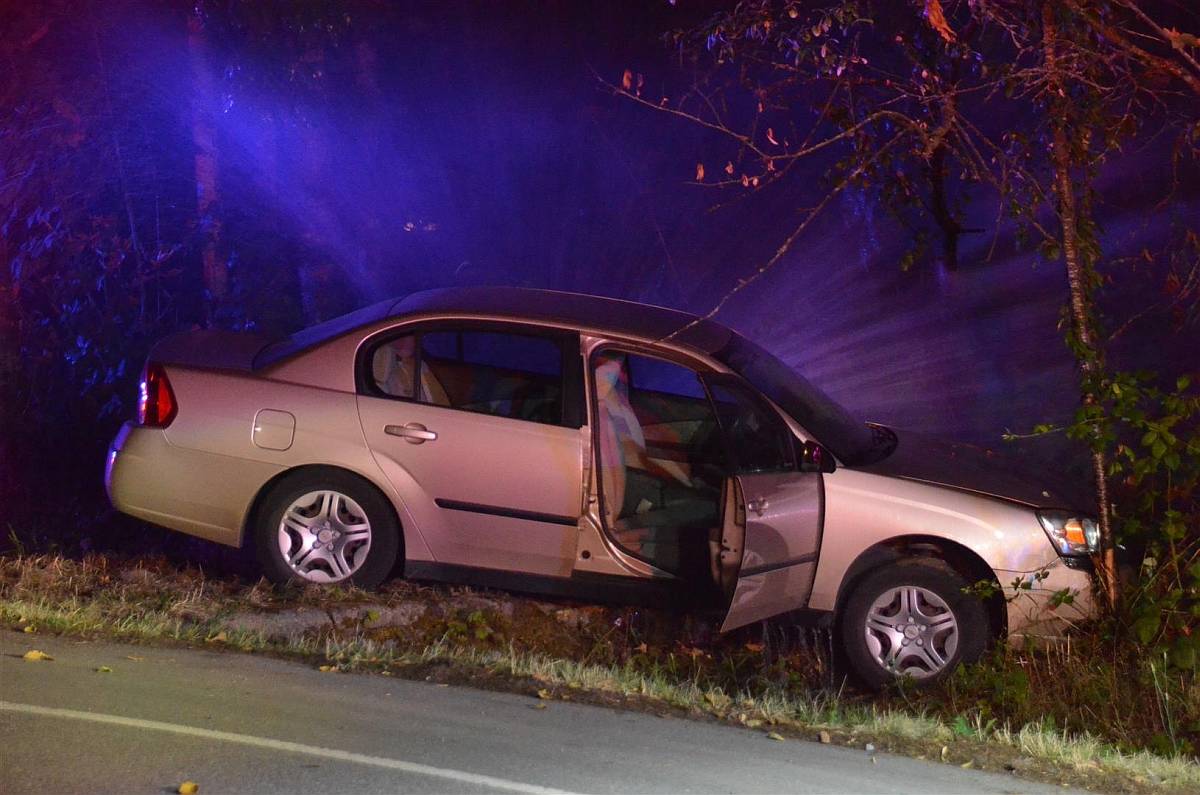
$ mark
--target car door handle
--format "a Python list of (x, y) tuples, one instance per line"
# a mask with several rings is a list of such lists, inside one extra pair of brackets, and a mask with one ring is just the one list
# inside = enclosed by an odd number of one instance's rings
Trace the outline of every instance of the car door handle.
[(412, 444), (421, 444), (427, 441), (432, 441), (437, 439), (437, 433), (429, 430), (423, 424), (417, 423), (409, 423), (405, 425), (386, 425), (383, 431), (387, 434), (400, 437)]

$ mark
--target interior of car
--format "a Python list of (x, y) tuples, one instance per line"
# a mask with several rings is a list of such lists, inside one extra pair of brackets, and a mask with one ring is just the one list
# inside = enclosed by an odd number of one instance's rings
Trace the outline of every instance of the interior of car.
[(670, 361), (606, 348), (593, 356), (592, 365), (596, 395), (598, 451), (603, 520), (612, 538), (627, 552), (667, 572), (698, 581), (711, 579), (710, 539), (720, 530), (727, 471), (716, 416), (696, 372)]

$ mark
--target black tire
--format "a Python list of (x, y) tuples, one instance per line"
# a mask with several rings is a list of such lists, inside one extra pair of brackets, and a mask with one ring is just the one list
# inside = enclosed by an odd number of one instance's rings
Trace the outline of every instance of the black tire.
[[(846, 660), (854, 675), (866, 686), (878, 690), (902, 678), (902, 673), (888, 668), (877, 657), (868, 638), (867, 618), (873, 604), (892, 589), (913, 588), (929, 592), (941, 599), (941, 606), (921, 595), (922, 611), (945, 617), (944, 606), (953, 617), (957, 634), (952, 653), (946, 654), (949, 631), (930, 626), (933, 631), (927, 635), (921, 630), (911, 639), (902, 632), (904, 648), (892, 646), (891, 636), (878, 631), (871, 633), (885, 659), (890, 649), (896, 649), (901, 656), (898, 667), (908, 667), (913, 673), (903, 677), (918, 686), (926, 686), (944, 679), (959, 665), (980, 660), (991, 638), (990, 623), (985, 605), (979, 598), (962, 592), (968, 585), (961, 576), (942, 561), (931, 558), (916, 558), (898, 562), (869, 573), (856, 583), (845, 604), (839, 620), (839, 631)], [(935, 667), (924, 653), (915, 646), (926, 641), (937, 647), (934, 657), (944, 659), (944, 665), (930, 674)], [(880, 608), (881, 613), (896, 609), (895, 628), (901, 624), (904, 607), (902, 593), (896, 593), (894, 602)]]
[(256, 555), (265, 576), (274, 583), (305, 582), (305, 578), (291, 568), (280, 547), (279, 535), (284, 512), (297, 500), (312, 492), (333, 491), (345, 496), (357, 504), (369, 526), (370, 540), (363, 559), (357, 569), (339, 582), (370, 590), (382, 584), (392, 572), (403, 553), (401, 529), (391, 505), (378, 489), (362, 478), (344, 470), (332, 469), (305, 469), (287, 477), (274, 486), (264, 498), (252, 531)]

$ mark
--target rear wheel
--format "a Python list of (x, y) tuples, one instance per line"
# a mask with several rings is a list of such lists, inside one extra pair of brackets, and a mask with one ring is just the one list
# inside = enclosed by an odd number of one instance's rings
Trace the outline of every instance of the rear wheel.
[(981, 600), (962, 592), (967, 584), (953, 569), (935, 558), (920, 558), (898, 563), (867, 575), (856, 585), (847, 602), (840, 622), (842, 643), (849, 663), (855, 674), (868, 686), (878, 689), (902, 677), (910, 677), (918, 684), (929, 684), (944, 678), (959, 664), (977, 661), (985, 650), (990, 635), (988, 615)]
[(273, 582), (303, 581), (322, 584), (345, 583), (368, 589), (378, 587), (390, 573), (400, 553), (400, 529), (390, 505), (377, 489), (356, 476), (339, 470), (308, 470), (283, 480), (267, 496), (254, 530), (256, 552), (265, 574)]

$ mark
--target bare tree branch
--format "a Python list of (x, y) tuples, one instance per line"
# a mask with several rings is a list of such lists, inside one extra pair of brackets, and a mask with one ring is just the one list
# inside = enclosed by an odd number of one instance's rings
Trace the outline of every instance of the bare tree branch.
[(737, 285), (722, 296), (710, 311), (663, 338), (659, 341), (668, 341), (694, 327), (704, 321), (710, 320), (718, 314), (727, 302), (770, 270), (789, 252), (795, 243), (828, 204), (881, 157), (889, 149), (904, 138), (903, 134), (897, 134), (885, 144), (877, 149), (874, 155), (849, 173), (820, 200), (818, 204), (806, 211), (804, 219), (793, 230), (768, 261), (759, 267), (749, 276), (738, 281)]

